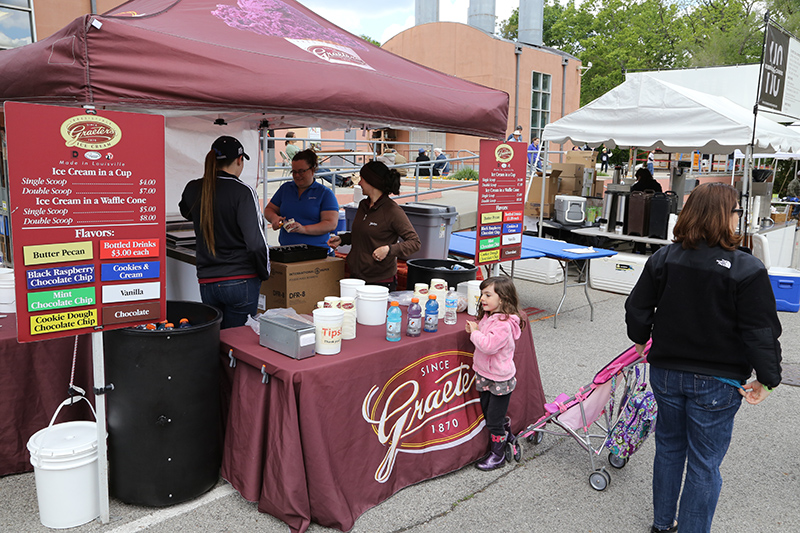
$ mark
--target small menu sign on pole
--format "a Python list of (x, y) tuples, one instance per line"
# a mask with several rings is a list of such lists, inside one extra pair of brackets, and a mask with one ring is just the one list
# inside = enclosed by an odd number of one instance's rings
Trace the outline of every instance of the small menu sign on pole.
[(475, 264), (480, 265), (521, 258), (524, 204), (527, 164), (527, 146), (521, 142), (502, 142), (487, 140), (480, 140), (480, 159)]

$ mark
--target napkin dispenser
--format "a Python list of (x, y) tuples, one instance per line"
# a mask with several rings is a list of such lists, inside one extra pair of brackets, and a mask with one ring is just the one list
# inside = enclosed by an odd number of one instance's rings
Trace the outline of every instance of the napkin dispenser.
[(316, 339), (315, 326), (286, 316), (279, 316), (265, 317), (261, 315), (260, 320), (260, 335), (259, 344), (295, 359), (302, 359), (313, 356), (315, 352), (315, 343)]

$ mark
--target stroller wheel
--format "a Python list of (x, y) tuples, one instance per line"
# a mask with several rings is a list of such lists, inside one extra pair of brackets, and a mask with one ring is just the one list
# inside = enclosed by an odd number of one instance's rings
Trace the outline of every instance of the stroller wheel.
[(620, 457), (612, 452), (610, 452), (608, 458), (609, 464), (616, 469), (620, 469), (626, 466), (627, 462), (628, 462), (628, 458), (624, 458)]
[(513, 442), (507, 442), (504, 450), (505, 454), (506, 462), (511, 463), (512, 459), (519, 463), (521, 456), (521, 445), (518, 438)]
[(545, 434), (539, 431), (535, 431), (529, 436), (528, 437), (528, 441), (533, 444), (536, 445), (540, 444), (543, 440)]
[(598, 470), (589, 475), (589, 482), (592, 488), (598, 491), (602, 491), (606, 489), (610, 482), (610, 475), (603, 470)]

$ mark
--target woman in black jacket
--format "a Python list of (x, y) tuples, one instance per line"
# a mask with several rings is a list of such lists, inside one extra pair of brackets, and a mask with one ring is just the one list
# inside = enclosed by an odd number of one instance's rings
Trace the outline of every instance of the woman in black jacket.
[[(752, 405), (763, 401), (781, 381), (780, 324), (768, 274), (762, 263), (750, 254), (737, 248), (741, 238), (734, 233), (742, 211), (738, 205), (738, 193), (733, 187), (720, 183), (707, 183), (696, 188), (686, 202), (674, 230), (674, 243), (659, 250), (647, 262), (640, 278), (625, 304), (628, 335), (640, 352), (649, 338), (654, 339), (648, 357), (651, 369), (650, 381), (658, 406), (653, 483), (654, 520), (652, 531), (676, 531), (679, 523), (681, 533), (709, 532), (722, 484), (719, 468), (730, 443), (735, 415), (743, 398)], [(682, 493), (680, 488), (685, 466), (686, 476)], [(746, 384), (754, 369), (757, 379)]]
[(202, 302), (221, 309), (223, 316), (221, 328), (245, 325), (248, 316), (256, 315), (261, 283), (269, 277), (270, 268), (264, 221), (255, 190), (239, 179), (244, 167), (244, 160), (249, 158), (240, 142), (234, 137), (222, 136), (215, 140), (206, 156), (204, 177), (188, 182), (183, 192), (179, 206), (182, 215), (193, 222), (196, 238), (196, 266)]

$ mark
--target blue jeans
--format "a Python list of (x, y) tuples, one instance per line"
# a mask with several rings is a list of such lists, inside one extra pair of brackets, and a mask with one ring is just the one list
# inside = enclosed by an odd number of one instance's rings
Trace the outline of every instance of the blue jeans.
[(245, 325), (248, 316), (254, 316), (257, 312), (258, 300), (260, 292), (261, 281), (258, 277), (243, 279), (239, 279), (210, 283), (200, 283), (200, 290), (202, 303), (216, 307), (222, 312), (223, 317), (220, 329)]
[[(651, 367), (650, 383), (658, 405), (657, 425), (655, 434), (656, 448), (653, 477), (654, 526), (660, 529), (672, 527), (680, 494), (680, 504), (678, 518), (680, 533), (709, 532), (722, 484), (719, 468), (730, 444), (735, 414), (741, 405), (742, 397), (735, 388), (709, 376)], [(680, 488), (685, 464), (686, 476), (682, 493)]]

